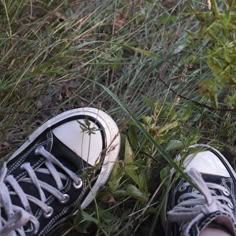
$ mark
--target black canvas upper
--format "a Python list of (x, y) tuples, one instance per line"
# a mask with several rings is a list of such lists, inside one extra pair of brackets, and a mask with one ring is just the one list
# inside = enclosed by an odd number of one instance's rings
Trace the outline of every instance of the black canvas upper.
[[(218, 184), (225, 187), (229, 191), (230, 195), (226, 196), (233, 202), (233, 207), (234, 215), (236, 215), (236, 201), (235, 203), (236, 195), (236, 182), (230, 177), (217, 176), (217, 175), (202, 174), (203, 179), (208, 183), (213, 183)], [(186, 180), (180, 178), (172, 188), (172, 190), (169, 195), (170, 196), (168, 201), (167, 208), (168, 206), (167, 211), (171, 210), (171, 209), (179, 203), (178, 200), (180, 196), (186, 193), (190, 193), (193, 191), (198, 191), (191, 185), (187, 184)], [(218, 216), (222, 216), (222, 212), (217, 212), (217, 211), (212, 214), (210, 214), (201, 219), (198, 223), (193, 225), (190, 230), (190, 235), (194, 236), (199, 235), (200, 231), (210, 222)], [(168, 226), (171, 227), (168, 231), (173, 236), (178, 236), (182, 235), (182, 230), (184, 226), (185, 223), (188, 224), (188, 222), (183, 222), (181, 225), (177, 223), (172, 223)], [(222, 195), (226, 197), (224, 193), (216, 189), (215, 194), (218, 195)], [(229, 217), (228, 215), (225, 216)], [(234, 221), (234, 219), (231, 220)]]
[[(35, 153), (37, 147), (43, 146), (46, 150), (56, 157), (63, 165), (72, 171), (79, 174), (83, 174), (83, 171), (90, 168), (91, 166), (57, 139), (49, 129), (43, 133), (27, 148), (21, 153), (13, 159), (7, 162), (8, 175), (13, 175), (20, 185), (25, 193), (35, 197), (39, 199), (39, 194), (37, 189), (33, 183), (29, 183), (21, 182), (21, 178), (28, 178), (28, 173), (21, 168), (22, 164), (29, 162), (35, 171), (39, 168), (45, 167), (45, 158)], [(54, 209), (52, 216), (48, 218), (44, 216), (43, 210), (33, 203), (29, 201), (32, 212), (38, 219), (40, 223), (40, 227), (37, 235), (48, 235), (56, 225), (69, 216), (78, 208), (82, 198), (81, 193), (85, 194), (86, 190), (86, 180), (84, 181), (82, 188), (78, 189), (73, 186), (72, 180), (68, 176), (67, 180), (63, 180), (63, 189), (60, 190), (61, 192), (69, 195), (70, 197), (68, 202), (64, 204), (62, 203), (51, 194), (45, 190), (44, 192), (47, 198), (46, 204)], [(36, 172), (38, 179), (43, 181), (52, 186), (56, 187), (55, 181), (51, 175)], [(28, 236), (34, 235), (34, 229), (32, 224), (28, 223), (24, 228)], [(22, 206), (21, 202), (17, 195), (13, 194), (12, 193), (11, 198), (13, 205)], [(66, 175), (59, 167), (55, 166), (58, 171)], [(10, 189), (9, 184), (8, 187)]]

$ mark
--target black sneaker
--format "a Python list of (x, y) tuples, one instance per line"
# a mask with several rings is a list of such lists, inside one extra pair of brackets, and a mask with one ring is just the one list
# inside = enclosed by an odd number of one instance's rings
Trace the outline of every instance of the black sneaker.
[[(167, 235), (175, 236), (179, 235), (190, 236), (198, 236), (206, 226), (217, 227), (225, 231), (230, 233), (230, 235), (235, 235), (236, 229), (236, 222), (235, 218), (236, 212), (236, 173), (223, 155), (217, 150), (206, 145), (195, 145), (189, 148), (192, 153), (187, 156), (183, 162), (183, 166), (187, 175), (191, 181), (187, 181), (181, 178), (177, 180), (175, 184), (172, 188), (169, 194), (169, 198), (167, 202), (166, 214), (164, 220), (164, 228)], [(177, 159), (181, 160), (180, 155)]]
[(87, 207), (93, 200), (97, 192), (106, 182), (118, 157), (120, 142), (120, 137), (117, 125), (110, 116), (100, 110), (92, 108), (81, 108), (65, 112), (55, 117), (48, 121), (36, 130), (28, 139), (3, 165), (0, 172), (0, 236), (48, 235), (67, 218), (76, 213), (78, 209)]

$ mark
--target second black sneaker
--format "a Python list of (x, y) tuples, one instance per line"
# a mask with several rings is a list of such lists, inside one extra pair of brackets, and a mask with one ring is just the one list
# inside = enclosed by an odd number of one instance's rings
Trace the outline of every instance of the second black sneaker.
[(163, 219), (166, 235), (171, 236), (183, 235), (184, 236), (198, 236), (208, 227), (215, 229), (219, 229), (224, 231), (230, 235), (236, 235), (236, 221), (235, 217), (236, 213), (236, 173), (223, 155), (219, 151), (212, 147), (205, 145), (195, 145), (190, 148), (190, 154), (184, 159), (180, 156), (177, 157), (178, 160), (183, 162), (183, 167), (187, 176), (189, 177), (189, 181), (187, 181), (183, 178), (179, 178), (170, 191), (168, 200)]

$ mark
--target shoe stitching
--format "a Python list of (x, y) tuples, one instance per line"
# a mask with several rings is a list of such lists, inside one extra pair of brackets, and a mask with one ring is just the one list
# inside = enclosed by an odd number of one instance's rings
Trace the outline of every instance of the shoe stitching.
[(38, 144), (36, 144), (26, 152), (23, 156), (19, 157), (19, 159), (17, 160), (8, 168), (9, 174), (16, 169), (20, 167), (25, 160), (37, 147), (46, 145), (47, 146), (49, 145), (49, 141), (53, 141), (51, 139), (49, 140), (47, 140)]
[(63, 210), (52, 219), (50, 221), (44, 229), (43, 228), (41, 232), (38, 236), (42, 235), (42, 236), (46, 234), (51, 230), (52, 226), (54, 227), (56, 225), (54, 225), (56, 221), (57, 220), (64, 215), (69, 211), (71, 207), (65, 207)]
[[(50, 195), (47, 199), (46, 201), (47, 205), (51, 205), (56, 199), (57, 202), (57, 199), (52, 195)], [(60, 191), (62, 191), (66, 193), (70, 188), (71, 187), (72, 187), (70, 183), (72, 182), (68, 180), (67, 181), (64, 187), (66, 187)], [(39, 218), (40, 217), (42, 216), (44, 212), (43, 211), (41, 208), (35, 213), (35, 216)]]

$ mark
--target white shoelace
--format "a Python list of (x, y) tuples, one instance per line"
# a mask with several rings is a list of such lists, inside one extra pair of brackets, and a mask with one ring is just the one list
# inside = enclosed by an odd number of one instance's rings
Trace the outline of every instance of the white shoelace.
[[(3, 236), (25, 236), (26, 234), (23, 227), (26, 223), (31, 222), (33, 225), (36, 234), (39, 228), (39, 221), (32, 213), (31, 207), (29, 202), (32, 202), (44, 211), (46, 215), (52, 214), (53, 210), (51, 207), (46, 204), (46, 197), (43, 189), (50, 193), (62, 203), (68, 200), (69, 196), (59, 191), (62, 190), (63, 186), (62, 180), (65, 180), (69, 178), (72, 179), (76, 188), (82, 188), (82, 181), (77, 175), (67, 168), (57, 159), (42, 146), (40, 146), (35, 150), (36, 154), (40, 155), (45, 158), (45, 162), (46, 168), (40, 168), (35, 170), (31, 167), (30, 163), (24, 163), (21, 167), (28, 173), (28, 177), (24, 177), (18, 181), (21, 182), (32, 184), (36, 187), (40, 196), (40, 200), (34, 196), (25, 193), (20, 185), (13, 175), (7, 175), (8, 170), (5, 162), (1, 170), (0, 177), (0, 235)], [(38, 179), (35, 172), (47, 174), (51, 175), (55, 181), (56, 185), (56, 188), (43, 181)], [(11, 200), (11, 195), (16, 195), (18, 196), (23, 207), (21, 207), (14, 205)], [(59, 173), (55, 166), (59, 167), (67, 174)], [(14, 190), (10, 192), (7, 186), (8, 185)], [(3, 217), (3, 210), (5, 214), (5, 220)]]
[[(229, 216), (234, 219), (233, 209), (233, 205), (229, 198), (225, 197), (231, 193), (224, 187), (218, 184), (210, 183), (205, 182), (202, 177), (200, 173), (195, 169), (191, 169), (187, 174), (196, 185), (200, 191), (200, 193), (197, 191), (193, 191), (189, 193), (183, 193), (178, 200), (179, 203), (171, 210), (168, 213), (168, 218), (170, 222), (182, 223), (187, 222), (187, 225), (184, 231), (189, 233), (189, 229), (201, 219), (205, 216), (215, 212), (219, 211)], [(219, 195), (215, 192), (218, 191), (225, 193), (226, 196)]]

